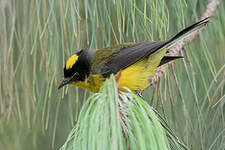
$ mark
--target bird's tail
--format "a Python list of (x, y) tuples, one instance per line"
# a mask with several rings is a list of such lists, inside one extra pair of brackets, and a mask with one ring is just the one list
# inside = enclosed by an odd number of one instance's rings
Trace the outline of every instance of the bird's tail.
[(207, 18), (201, 20), (195, 23), (184, 29), (177, 34), (172, 38), (165, 43), (160, 49), (163, 48), (168, 48), (168, 49), (172, 47), (175, 44), (180, 41), (185, 39), (188, 36), (195, 31), (202, 29), (209, 21), (209, 18), (211, 17), (207, 17)]

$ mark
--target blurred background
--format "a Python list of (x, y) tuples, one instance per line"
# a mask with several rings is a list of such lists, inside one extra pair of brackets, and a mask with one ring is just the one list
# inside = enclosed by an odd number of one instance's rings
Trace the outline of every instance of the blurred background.
[[(185, 27), (199, 20), (201, 16), (205, 11), (208, 1), (204, 0), (125, 0), (42, 0), (0, 0), (0, 100), (0, 150), (29, 150), (44, 149), (48, 150), (59, 149), (65, 141), (67, 136), (72, 128), (76, 123), (82, 105), (91, 93), (85, 90), (70, 86), (59, 91), (56, 89), (63, 76), (63, 69), (66, 59), (79, 49), (95, 49), (126, 42), (131, 42), (165, 40), (171, 37)], [(221, 0), (215, 13), (209, 24), (196, 40), (186, 45), (181, 54), (185, 56), (185, 60), (177, 60), (174, 65), (170, 65), (161, 80), (144, 92), (144, 98), (150, 105), (155, 107), (166, 120), (176, 134), (190, 149), (202, 150), (213, 149), (225, 150), (225, 120), (224, 113), (225, 91), (224, 87), (225, 81), (225, 2)]]

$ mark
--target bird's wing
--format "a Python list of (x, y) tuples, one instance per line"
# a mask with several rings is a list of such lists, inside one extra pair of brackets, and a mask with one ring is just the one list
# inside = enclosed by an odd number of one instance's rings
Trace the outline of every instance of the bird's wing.
[(105, 76), (108, 76), (113, 73), (117, 73), (117, 72), (126, 68), (135, 63), (143, 58), (152, 54), (158, 50), (165, 42), (143, 42), (141, 43), (133, 44), (125, 43), (124, 45), (120, 45), (116, 47), (107, 48), (105, 49), (99, 50), (95, 53), (95, 57), (93, 61), (93, 66), (92, 70), (94, 74), (101, 74)]

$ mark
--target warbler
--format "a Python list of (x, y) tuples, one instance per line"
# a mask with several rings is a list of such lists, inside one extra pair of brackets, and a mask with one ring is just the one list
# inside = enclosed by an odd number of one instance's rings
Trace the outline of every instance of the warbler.
[(83, 88), (85, 88), (93, 92), (99, 92), (107, 78), (109, 78), (111, 74), (115, 74), (120, 73), (120, 79), (119, 77), (118, 87), (123, 91), (123, 87), (127, 88), (134, 92), (142, 91), (149, 87), (151, 83), (151, 78), (155, 73), (158, 67), (171, 61), (182, 57), (180, 56), (166, 56), (166, 54), (171, 47), (178, 42), (182, 40), (186, 37), (191, 33), (204, 27), (208, 23), (209, 19), (208, 17), (195, 23), (184, 29), (169, 40), (156, 42), (126, 43), (110, 47), (103, 48), (98, 50), (92, 50), (84, 49), (77, 52), (68, 59), (65, 64), (64, 71), (64, 77), (63, 81), (59, 85), (58, 89), (68, 84), (71, 84)]

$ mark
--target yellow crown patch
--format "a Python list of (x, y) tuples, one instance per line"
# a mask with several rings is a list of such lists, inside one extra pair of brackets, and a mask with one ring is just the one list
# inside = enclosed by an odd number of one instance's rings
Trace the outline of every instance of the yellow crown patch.
[(66, 69), (68, 69), (72, 68), (74, 64), (75, 64), (78, 59), (78, 56), (75, 54), (73, 55), (67, 60), (66, 65)]

